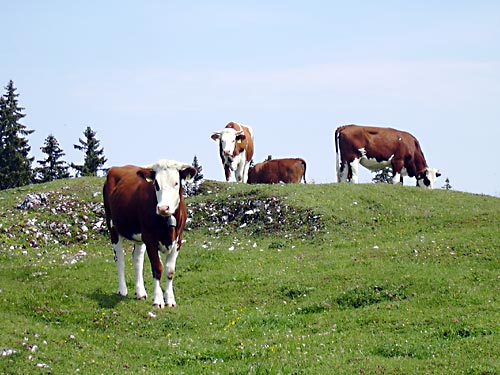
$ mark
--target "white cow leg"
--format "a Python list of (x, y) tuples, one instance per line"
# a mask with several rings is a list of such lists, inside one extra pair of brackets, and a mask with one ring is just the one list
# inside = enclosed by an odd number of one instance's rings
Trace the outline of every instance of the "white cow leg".
[(135, 273), (135, 288), (136, 298), (142, 300), (147, 300), (147, 295), (144, 284), (143, 269), (146, 246), (143, 244), (135, 244), (133, 254), (133, 261)]
[(165, 303), (159, 279), (154, 278), (153, 281), (154, 290), (153, 291), (153, 306), (155, 306), (159, 308), (163, 308), (165, 305)]
[(351, 178), (351, 182), (357, 184), (359, 180), (359, 159), (354, 159), (350, 164), (352, 176)]
[(177, 243), (175, 241), (170, 248), (168, 253), (166, 257), (166, 267), (165, 271), (166, 277), (166, 287), (164, 295), (165, 302), (167, 307), (172, 307), (176, 306), (176, 304), (173, 287), (173, 280), (175, 275), (176, 261), (179, 252), (178, 251)]
[(244, 177), (245, 172), (245, 168), (241, 162), (240, 165), (239, 163), (234, 171), (235, 175), (235, 177), (237, 182), (245, 182), (245, 175)]
[(242, 182), (245, 183), (247, 182), (248, 178), (248, 173), (250, 165), (249, 161), (248, 163), (247, 161), (244, 166), (243, 173)]
[(128, 291), (125, 278), (125, 256), (123, 246), (123, 240), (121, 236), (116, 244), (111, 244), (115, 255), (115, 262), (117, 267), (118, 279), (118, 294), (124, 296), (128, 296)]
[(401, 183), (402, 185), (402, 179), (401, 181), (402, 175), (399, 173), (395, 172), (393, 176), (392, 182), (394, 183), (392, 184), (397, 184)]
[(347, 175), (348, 177), (348, 170), (349, 168), (347, 163), (344, 163), (343, 166), (343, 170), (341, 170), (340, 165), (338, 169), (337, 176), (338, 182), (347, 182), (348, 180)]

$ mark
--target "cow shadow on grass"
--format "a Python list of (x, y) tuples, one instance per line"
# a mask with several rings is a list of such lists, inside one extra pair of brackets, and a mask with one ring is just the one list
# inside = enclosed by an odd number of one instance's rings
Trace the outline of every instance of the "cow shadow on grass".
[(115, 293), (108, 293), (104, 292), (100, 289), (99, 289), (89, 295), (89, 297), (98, 303), (100, 308), (104, 308), (109, 309), (115, 308), (119, 303), (126, 301), (129, 297), (119, 295)]

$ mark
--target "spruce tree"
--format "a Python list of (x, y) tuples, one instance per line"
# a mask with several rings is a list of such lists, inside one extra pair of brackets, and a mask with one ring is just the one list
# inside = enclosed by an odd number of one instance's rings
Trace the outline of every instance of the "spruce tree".
[(47, 159), (36, 161), (42, 166), (37, 168), (36, 169), (36, 182), (47, 182), (59, 179), (71, 177), (68, 171), (69, 166), (64, 160), (60, 160), (65, 154), (59, 146), (58, 142), (54, 135), (50, 134), (45, 140), (44, 146), (40, 148), (43, 153), (47, 155)]
[(196, 155), (195, 154), (192, 164), (192, 166), (197, 169), (197, 173), (194, 178), (194, 182), (197, 182), (203, 180), (204, 177), (202, 173), (203, 168), (199, 163)]
[(193, 159), (192, 166), (197, 169), (197, 174), (192, 178), (183, 180), (183, 188), (184, 196), (189, 197), (197, 195), (200, 191), (200, 188), (203, 181), (203, 174), (201, 173), (203, 169), (201, 165), (199, 164), (196, 155)]
[(25, 109), (18, 106), (18, 95), (11, 79), (5, 88), (6, 92), (0, 99), (0, 189), (4, 189), (22, 186), (31, 183), (33, 179), (33, 173), (31, 167), (34, 157), (28, 157), (31, 148), (28, 143), (27, 136), (34, 132), (34, 130), (28, 130), (25, 125), (18, 122), (26, 116), (21, 112)]
[(104, 156), (104, 152), (103, 147), (99, 149), (100, 141), (96, 137), (96, 132), (89, 127), (88, 126), (84, 132), (85, 140), (79, 139), (79, 144), (74, 144), (74, 148), (84, 152), (85, 156), (84, 163), (83, 165), (77, 165), (71, 162), (71, 167), (77, 171), (77, 175), (82, 176), (96, 176), (98, 172), (106, 162), (107, 160)]
[(452, 188), (452, 186), (451, 186), (449, 178), (446, 178), (445, 183), (442, 188), (446, 190), (451, 190)]
[(371, 180), (375, 183), (387, 183), (391, 184), (393, 183), (392, 174), (392, 169), (389, 167), (384, 167), (384, 168), (376, 172), (375, 176)]

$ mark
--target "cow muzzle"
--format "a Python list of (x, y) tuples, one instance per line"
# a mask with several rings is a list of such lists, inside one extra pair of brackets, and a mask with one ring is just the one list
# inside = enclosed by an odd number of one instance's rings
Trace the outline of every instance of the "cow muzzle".
[(165, 205), (161, 206), (157, 206), (157, 215), (164, 217), (171, 216), (172, 214), (171, 210), (170, 212), (170, 208), (168, 205)]

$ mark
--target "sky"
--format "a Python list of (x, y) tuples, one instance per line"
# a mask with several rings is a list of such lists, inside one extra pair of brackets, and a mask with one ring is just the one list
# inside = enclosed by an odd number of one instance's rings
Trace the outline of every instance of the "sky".
[[(419, 140), (428, 164), (442, 172), (436, 187), (441, 189), (447, 177), (453, 190), (500, 196), (500, 173), (497, 167), (500, 136), (500, 2), (484, 0), (426, 1), (387, 0), (367, 1), (306, 0), (203, 1), (55, 0), (0, 0), (2, 31), (0, 59), (0, 84), (4, 92), (9, 80), (13, 80), (25, 115), (22, 123), (35, 132), (28, 137), (36, 161), (46, 157), (40, 150), (49, 134), (54, 135), (65, 153), (65, 161), (82, 164), (84, 155), (74, 147), (88, 125), (94, 130), (108, 160), (105, 167), (128, 164), (149, 164), (159, 159), (173, 159), (188, 163), (196, 156), (206, 179), (225, 180), (217, 145), (209, 136), (232, 121), (251, 126), (255, 134), (255, 163), (268, 157), (302, 157), (307, 161), (307, 182), (322, 183), (336, 182), (333, 132), (339, 125), (354, 124), (392, 127), (410, 132)], [(370, 183), (372, 175), (364, 171), (359, 182)]]

